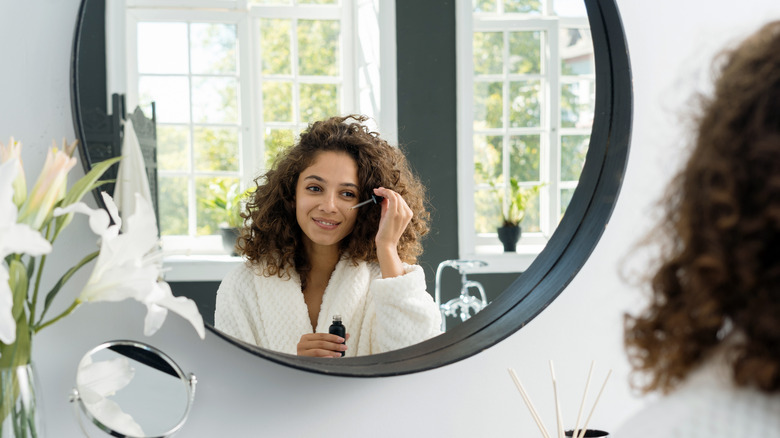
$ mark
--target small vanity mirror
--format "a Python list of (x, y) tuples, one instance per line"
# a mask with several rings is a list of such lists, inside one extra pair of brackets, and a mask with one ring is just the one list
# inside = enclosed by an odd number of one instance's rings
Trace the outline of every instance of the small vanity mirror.
[(135, 341), (117, 340), (101, 344), (86, 353), (79, 364), (76, 376), (76, 385), (71, 396), (74, 410), (85, 435), (90, 436), (82, 419), (82, 413), (98, 428), (109, 435), (117, 437), (168, 437), (178, 431), (187, 419), (194, 398), (196, 379), (193, 374), (185, 374), (177, 364), (161, 351), (149, 345)]

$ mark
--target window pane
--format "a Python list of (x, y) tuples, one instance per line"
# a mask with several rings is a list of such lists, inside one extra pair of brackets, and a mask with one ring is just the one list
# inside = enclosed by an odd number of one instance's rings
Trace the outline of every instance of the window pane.
[(187, 77), (161, 77), (141, 76), (139, 79), (139, 101), (146, 114), (151, 114), (151, 110), (146, 111), (152, 101), (156, 102), (156, 115), (158, 123), (189, 123), (190, 119), (190, 115), (189, 82)]
[(504, 11), (512, 13), (521, 13), (540, 14), (542, 11), (541, 7), (542, 7), (540, 0), (504, 0)]
[(595, 83), (591, 80), (582, 80), (572, 83), (563, 83), (561, 86), (561, 126), (565, 128), (589, 128), (592, 126), (595, 108)]
[(502, 119), (503, 108), (502, 87), (502, 82), (476, 82), (474, 93), (474, 130), (489, 128), (499, 128), (503, 126)]
[(589, 145), (590, 135), (561, 135), (561, 181), (578, 181), (582, 170)]
[(301, 122), (310, 123), (318, 120), (322, 120), (339, 114), (339, 105), (338, 86), (335, 84), (300, 84), (300, 100)]
[(281, 74), (291, 74), (291, 20), (287, 19), (261, 19), (260, 21), (262, 56), (262, 74), (266, 75)]
[(561, 207), (560, 211), (560, 215), (558, 219), (560, 221), (564, 214), (573, 196), (575, 189), (562, 189), (560, 192)]
[(584, 2), (581, 0), (553, 0), (553, 7), (555, 15), (570, 17), (586, 17), (587, 13)]
[(475, 207), (475, 231), (478, 233), (496, 233), (496, 229), (502, 225), (501, 216), (501, 202), (499, 197), (491, 190), (477, 190), (474, 195)]
[(199, 201), (196, 207), (196, 214), (197, 220), (196, 235), (211, 235), (219, 233), (219, 226), (222, 224), (227, 224), (229, 212), (221, 208), (215, 207), (214, 204), (224, 200), (226, 197), (225, 189), (234, 184), (238, 184), (238, 178), (210, 177), (200, 177), (195, 179), (195, 185), (196, 197)]
[(541, 126), (541, 104), (540, 100), (541, 92), (541, 81), (537, 80), (532, 80), (528, 81), (516, 81), (510, 83), (510, 127), (537, 127)]
[(298, 0), (299, 5), (300, 4), (309, 4), (328, 5), (337, 5), (339, 2), (339, 0)]
[(528, 201), (526, 205), (525, 215), (520, 224), (523, 232), (541, 232), (540, 223), (540, 216), (539, 195), (538, 193), (529, 197)]
[(294, 135), (292, 130), (288, 129), (266, 129), (264, 138), (265, 154), (265, 167), (270, 168), (273, 161), (277, 154), (286, 148), (292, 145), (294, 141)]
[(237, 73), (237, 34), (236, 25), (230, 24), (204, 23), (192, 23), (191, 28), (191, 53), (192, 73), (199, 74)]
[(189, 130), (187, 126), (163, 125), (157, 124), (157, 157), (159, 170), (168, 170), (185, 171), (189, 169)]
[(503, 74), (503, 32), (475, 32), (473, 36), (473, 62), (475, 75), (494, 74)]
[(138, 60), (138, 73), (170, 74), (174, 73), (185, 74), (189, 72), (188, 60), (187, 23), (160, 23), (140, 22), (137, 26)]
[(194, 159), (196, 170), (201, 171), (239, 171), (239, 151), (238, 128), (233, 128), (196, 127), (194, 130)]
[(207, 123), (238, 123), (238, 82), (236, 78), (218, 77), (194, 77), (193, 82), (192, 96), (193, 104), (192, 110), (194, 122)]
[(262, 86), (263, 102), (263, 117), (264, 121), (292, 122), (292, 82), (270, 81), (265, 81)]
[(287, 5), (291, 4), (292, 0), (250, 0), (250, 3), (254, 4), (263, 5)]
[(595, 65), (592, 41), (590, 30), (586, 28), (574, 29), (576, 28), (561, 28), (559, 39), (561, 62), (561, 75), (591, 75), (595, 74)]
[(474, 184), (488, 183), (496, 181), (502, 173), (502, 136), (497, 136), (474, 135), (474, 169), (475, 173), (474, 180)]
[(473, 12), (497, 12), (497, 3), (496, 5), (497, 0), (473, 0)]
[(510, 137), (510, 176), (516, 178), (519, 182), (540, 181), (540, 136), (536, 135), (520, 135)]
[(299, 74), (304, 75), (339, 76), (339, 44), (340, 22), (333, 20), (299, 20), (297, 29)]
[(521, 32), (509, 32), (509, 54), (508, 65), (510, 74), (537, 74), (541, 73), (542, 59), (541, 53), (542, 31), (525, 31)]
[(160, 216), (160, 229), (161, 235), (188, 235), (188, 204), (187, 199), (188, 183), (186, 177), (168, 177), (160, 175), (158, 178), (158, 184), (159, 190), (158, 197), (158, 201)]

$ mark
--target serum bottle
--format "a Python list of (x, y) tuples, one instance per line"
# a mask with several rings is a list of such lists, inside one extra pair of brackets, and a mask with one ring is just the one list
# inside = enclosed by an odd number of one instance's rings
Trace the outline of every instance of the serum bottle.
[[(346, 329), (342, 322), (340, 315), (333, 315), (333, 321), (329, 328), (329, 333), (339, 336), (346, 339)], [(341, 351), (341, 356), (345, 356), (345, 352)], [(342, 343), (343, 344), (346, 342)]]

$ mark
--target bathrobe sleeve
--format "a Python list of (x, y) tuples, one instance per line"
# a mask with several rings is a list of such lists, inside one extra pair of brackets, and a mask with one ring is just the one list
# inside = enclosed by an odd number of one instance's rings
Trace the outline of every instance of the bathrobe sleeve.
[(405, 275), (384, 279), (380, 275), (371, 281), (362, 333), (358, 349), (358, 355), (381, 353), (402, 348), (424, 341), (441, 333), (441, 314), (432, 297), (427, 291), (423, 269), (417, 265), (404, 265)]
[(252, 310), (257, 309), (257, 301), (253, 299), (252, 274), (251, 270), (244, 266), (240, 266), (230, 272), (222, 281), (217, 292), (214, 320), (215, 328), (226, 334), (245, 342), (256, 345), (260, 345), (260, 335), (257, 331), (262, 327), (256, 320), (258, 312)]

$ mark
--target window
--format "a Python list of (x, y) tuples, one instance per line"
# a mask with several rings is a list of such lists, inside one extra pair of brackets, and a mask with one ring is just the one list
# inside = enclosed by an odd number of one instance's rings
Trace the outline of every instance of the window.
[(150, 116), (153, 102), (156, 111), (158, 144), (158, 173), (160, 229), (166, 252), (220, 253), (219, 225), (225, 221), (225, 212), (213, 206), (241, 192), (270, 165), (277, 151), (291, 144), (310, 122), (335, 115), (354, 113), (367, 114), (393, 138), (395, 96), (381, 87), (379, 78), (395, 81), (394, 54), (383, 48), (394, 35), (393, 14), (382, 11), (389, 16), (380, 20), (378, 0), (163, 0), (129, 0), (121, 11), (126, 17), (124, 25), (126, 88), (129, 109), (139, 105)]
[(502, 253), (495, 229), (501, 225), (502, 202), (510, 188), (509, 182), (514, 179), (531, 194), (521, 223), (522, 231), (518, 252), (535, 256), (553, 233), (575, 189), (587, 152), (595, 102), (595, 71), (592, 45), (584, 4), (580, 1), (498, 0), (459, 2), (458, 23), (459, 142), (460, 255), (466, 258)]

